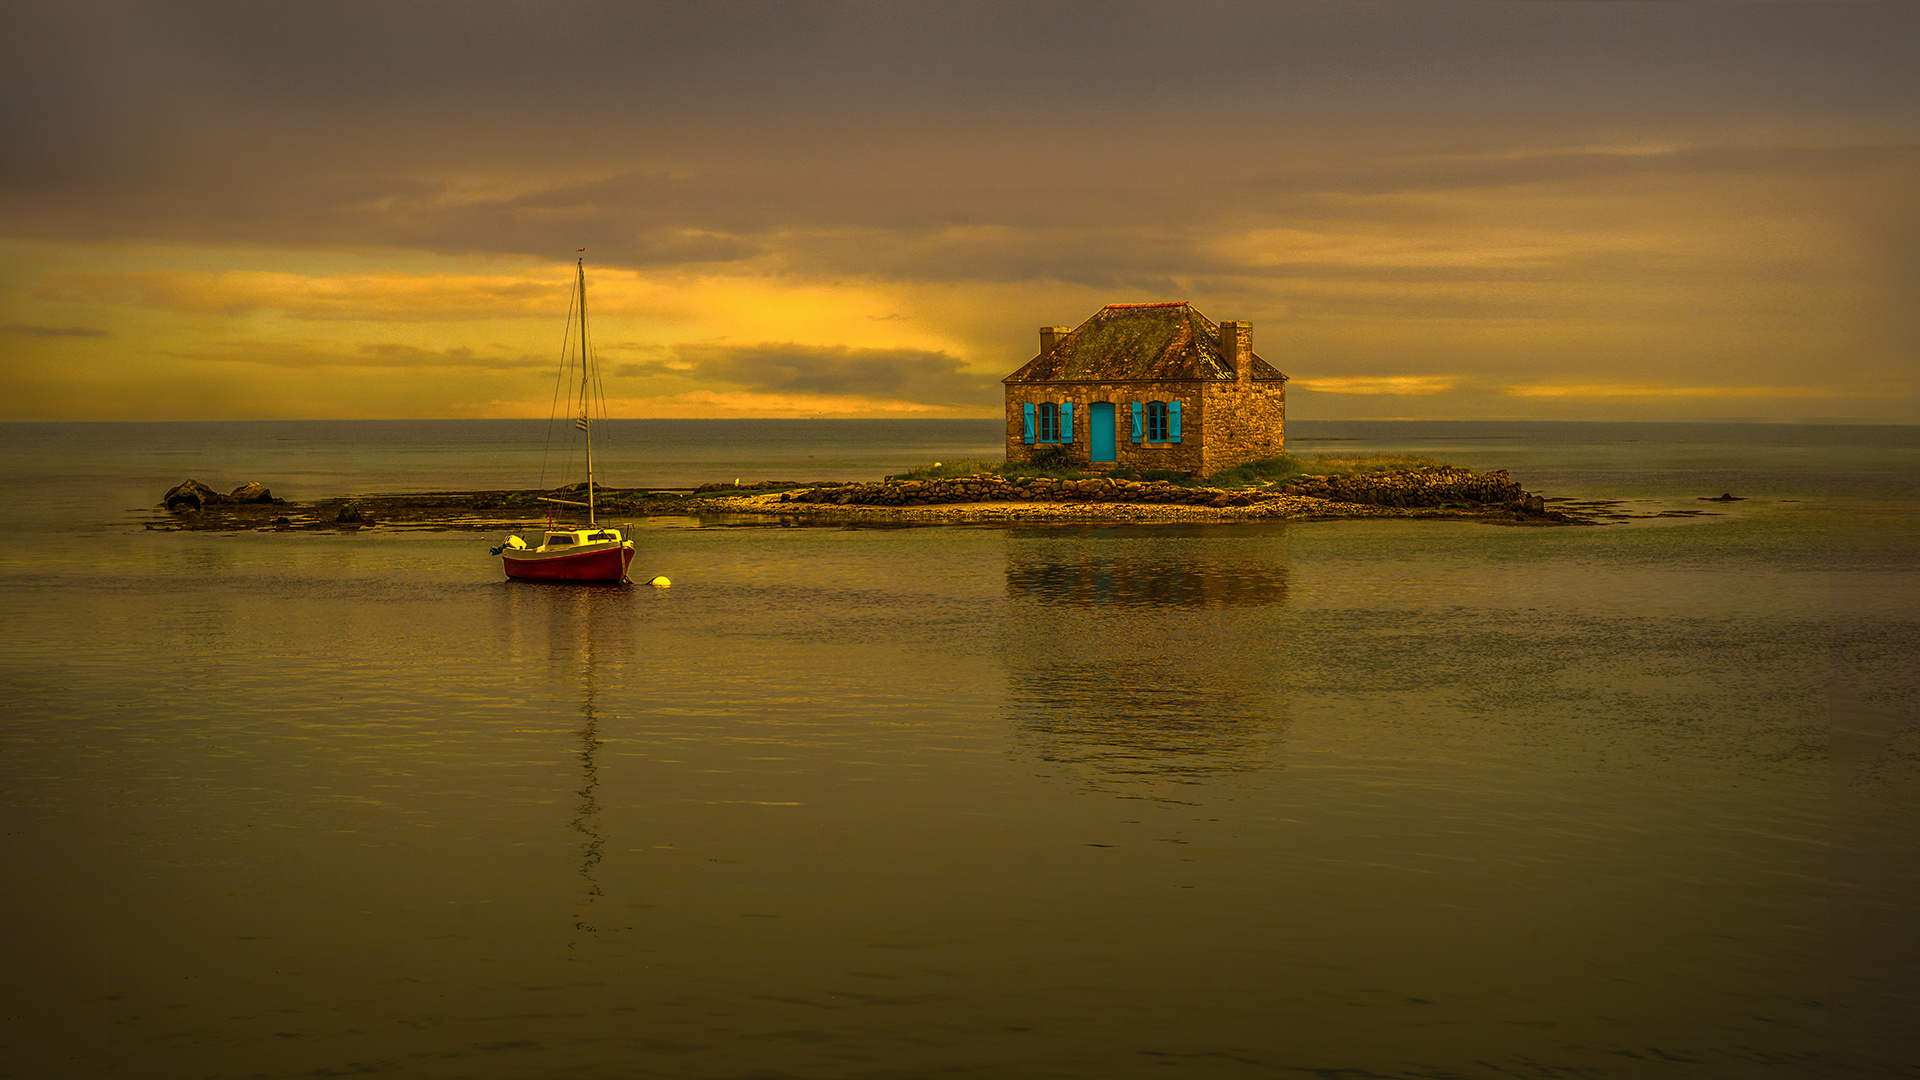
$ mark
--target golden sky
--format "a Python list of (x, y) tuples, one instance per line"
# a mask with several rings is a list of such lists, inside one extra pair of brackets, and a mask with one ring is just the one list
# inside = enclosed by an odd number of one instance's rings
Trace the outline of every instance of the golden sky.
[(998, 416), (1001, 378), (1033, 355), (1038, 325), (1078, 324), (1105, 303), (1188, 300), (1213, 319), (1251, 319), (1258, 352), (1289, 374), (1292, 418), (1838, 419), (1920, 424), (1920, 3), (1784, 0), (1409, 0), (1231, 3), (195, 3), (18, 4), (0, 53), (0, 419), (547, 417), (576, 249), (586, 248), (595, 336), (614, 416)]

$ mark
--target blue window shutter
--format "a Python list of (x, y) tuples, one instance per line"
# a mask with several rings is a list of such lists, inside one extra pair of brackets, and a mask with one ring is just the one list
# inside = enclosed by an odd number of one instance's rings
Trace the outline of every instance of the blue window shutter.
[(1031, 402), (1023, 404), (1023, 441), (1027, 444), (1035, 444), (1036, 436), (1035, 405)]
[(1168, 403), (1169, 415), (1170, 441), (1179, 444), (1182, 440), (1182, 405), (1180, 401), (1174, 400)]
[(1074, 403), (1064, 401), (1061, 405), (1061, 442), (1071, 444), (1074, 440)]
[(1131, 429), (1131, 439), (1133, 443), (1138, 444), (1143, 440), (1143, 427), (1142, 423), (1143, 407), (1141, 402), (1135, 401), (1131, 403), (1132, 424)]

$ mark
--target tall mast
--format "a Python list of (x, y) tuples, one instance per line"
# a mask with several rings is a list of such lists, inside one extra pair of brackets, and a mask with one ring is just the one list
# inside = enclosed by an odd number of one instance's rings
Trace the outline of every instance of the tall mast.
[(577, 277), (579, 297), (582, 382), (580, 424), (585, 433), (585, 448), (587, 479), (587, 505), (589, 512), (589, 528), (595, 527), (594, 494), (594, 481), (589, 410), (591, 387), (587, 333), (586, 298), (584, 275), (584, 259), (577, 259)]

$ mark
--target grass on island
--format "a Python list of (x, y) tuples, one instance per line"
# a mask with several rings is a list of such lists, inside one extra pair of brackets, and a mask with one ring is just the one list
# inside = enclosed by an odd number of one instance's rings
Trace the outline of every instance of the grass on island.
[(1327, 454), (1302, 457), (1288, 455), (1251, 462), (1215, 474), (1207, 479), (1207, 486), (1221, 488), (1239, 488), (1283, 486), (1302, 476), (1335, 476), (1403, 471), (1439, 467), (1441, 463), (1423, 455), (1342, 455)]
[(1201, 479), (1180, 471), (1117, 469), (1099, 472), (1082, 469), (1058, 455), (1035, 462), (1004, 462), (973, 458), (928, 464), (886, 478), (892, 480), (932, 480), (994, 475), (1009, 480), (1033, 477), (1060, 479), (1108, 478), (1147, 481), (1166, 481), (1181, 485), (1236, 489), (1283, 486), (1303, 475), (1331, 476), (1385, 472), (1437, 467), (1440, 463), (1429, 457), (1414, 455), (1325, 455), (1305, 457), (1287, 455), (1251, 462)]

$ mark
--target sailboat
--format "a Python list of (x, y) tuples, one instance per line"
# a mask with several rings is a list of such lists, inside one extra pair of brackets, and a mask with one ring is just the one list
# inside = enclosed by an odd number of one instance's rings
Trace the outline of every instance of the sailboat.
[(512, 536), (492, 553), (501, 555), (507, 577), (519, 580), (585, 583), (618, 583), (627, 581), (627, 571), (634, 555), (634, 543), (624, 538), (618, 529), (598, 526), (595, 517), (595, 486), (593, 470), (591, 405), (593, 388), (587, 333), (586, 290), (583, 258), (577, 261), (576, 287), (579, 313), (580, 379), (576, 427), (585, 434), (585, 502), (556, 498), (541, 498), (551, 504), (586, 508), (586, 528), (554, 528), (550, 506), (548, 527), (539, 547), (529, 547), (519, 536)]

